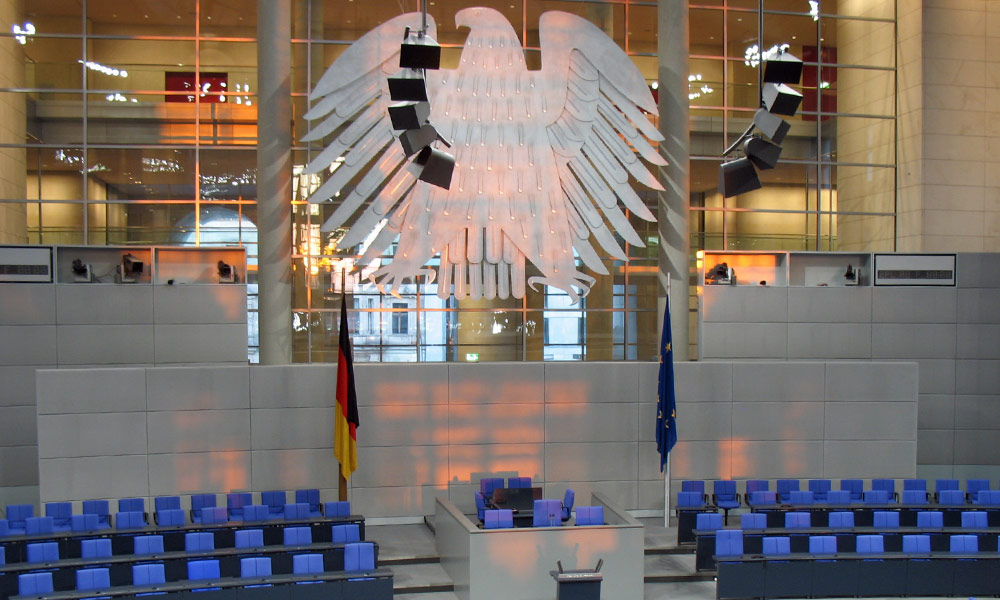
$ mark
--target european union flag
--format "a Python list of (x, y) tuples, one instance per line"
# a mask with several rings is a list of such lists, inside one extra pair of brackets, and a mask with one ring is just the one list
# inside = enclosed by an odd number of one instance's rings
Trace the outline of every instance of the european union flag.
[(665, 304), (660, 351), (660, 363), (658, 381), (658, 404), (656, 426), (656, 435), (657, 447), (661, 457), (661, 473), (667, 463), (667, 456), (677, 441), (676, 424), (676, 402), (674, 386), (673, 355), (671, 341), (672, 339), (668, 298)]

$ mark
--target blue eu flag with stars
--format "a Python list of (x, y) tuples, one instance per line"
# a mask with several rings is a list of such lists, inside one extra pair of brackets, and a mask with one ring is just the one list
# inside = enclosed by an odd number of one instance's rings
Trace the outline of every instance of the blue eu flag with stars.
[(661, 473), (667, 463), (667, 456), (677, 441), (676, 424), (676, 401), (674, 387), (673, 355), (671, 341), (672, 336), (671, 329), (669, 307), (669, 298), (667, 298), (664, 310), (663, 325), (660, 348), (660, 360), (658, 382), (658, 401), (656, 425), (656, 436), (657, 448), (661, 457)]

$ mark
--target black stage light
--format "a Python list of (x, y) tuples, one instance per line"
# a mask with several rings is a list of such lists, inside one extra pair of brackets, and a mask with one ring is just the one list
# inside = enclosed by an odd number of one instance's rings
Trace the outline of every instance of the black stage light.
[(455, 162), (455, 157), (448, 153), (431, 147), (425, 147), (418, 155), (413, 164), (421, 167), (419, 179), (436, 186), (446, 189), (450, 188)]
[(220, 283), (234, 283), (238, 280), (233, 266), (228, 264), (221, 260), (219, 260), (217, 264), (218, 275)]
[(133, 283), (137, 281), (138, 277), (142, 274), (144, 266), (143, 262), (133, 255), (127, 254), (122, 256), (122, 260), (119, 269), (120, 283)]
[(406, 38), (401, 46), (399, 67), (406, 69), (430, 69), (435, 70), (440, 68), (441, 48), (434, 39), (426, 35), (408, 32)]
[(796, 84), (800, 82), (803, 66), (802, 61), (789, 53), (785, 52), (779, 54), (774, 58), (763, 61), (764, 66), (763, 81), (769, 83)]
[(756, 111), (753, 121), (755, 126), (768, 138), (775, 144), (781, 144), (783, 140), (790, 128), (790, 124), (785, 121), (778, 116), (773, 114), (762, 108)]
[(401, 102), (390, 105), (388, 110), (393, 130), (418, 129), (426, 123), (430, 114), (430, 107), (428, 102)]
[(762, 186), (752, 162), (746, 157), (720, 164), (719, 172), (719, 191), (727, 198), (758, 189)]
[(770, 113), (787, 116), (793, 116), (795, 115), (802, 100), (802, 94), (784, 84), (778, 83), (765, 83), (763, 90), (763, 98), (765, 106)]
[(759, 169), (766, 170), (775, 168), (782, 151), (781, 146), (757, 137), (749, 137), (744, 144), (744, 155)]
[(390, 98), (393, 102), (406, 101), (420, 101), (427, 102), (428, 98), (425, 81), (421, 74), (412, 70), (404, 70), (397, 76), (388, 78), (390, 94)]
[(93, 279), (91, 265), (83, 263), (81, 259), (74, 259), (72, 263), (71, 267), (75, 282), (92, 282)]
[(424, 149), (437, 139), (438, 133), (432, 124), (425, 124), (417, 129), (407, 129), (400, 134), (399, 139), (406, 155), (409, 156), (417, 153)]

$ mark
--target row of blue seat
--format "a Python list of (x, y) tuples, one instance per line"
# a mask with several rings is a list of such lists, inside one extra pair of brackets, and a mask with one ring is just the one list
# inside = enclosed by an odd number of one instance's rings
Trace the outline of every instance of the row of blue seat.
[[(36, 542), (27, 545), (27, 563), (48, 563), (60, 560), (58, 542)], [(215, 533), (208, 531), (185, 533), (185, 552), (198, 552), (215, 550)], [(112, 551), (111, 540), (106, 538), (81, 540), (81, 557), (85, 559), (111, 557)], [(135, 536), (133, 551), (137, 555), (160, 554), (164, 552), (163, 539), (161, 535)], [(283, 541), (285, 546), (305, 546), (313, 543), (312, 531), (311, 527), (288, 527), (283, 530)], [(352, 523), (332, 525), (332, 543), (348, 543), (360, 541), (360, 526)], [(263, 531), (259, 529), (249, 529), (236, 531), (236, 548), (258, 548), (264, 546)], [(0, 565), (4, 564), (2, 549), (0, 547)]]
[[(374, 546), (371, 542), (358, 542), (345, 545), (345, 572), (369, 571), (375, 569)], [(43, 571), (18, 575), (19, 594), (35, 596), (54, 592), (52, 573)], [(76, 574), (76, 589), (85, 591), (111, 589), (109, 568), (80, 569)], [(153, 563), (132, 566), (133, 586), (165, 584), (164, 564)], [(188, 579), (193, 581), (220, 579), (219, 561), (214, 559), (188, 561)], [(247, 557), (240, 560), (241, 578), (271, 577), (271, 559), (267, 557)], [(319, 554), (300, 554), (293, 557), (293, 573), (299, 575), (324, 573), (323, 557)]]
[[(550, 517), (550, 514), (558, 514), (558, 521), (568, 521), (571, 515), (575, 501), (575, 490), (567, 489), (561, 502), (555, 499), (547, 500), (534, 500), (533, 526), (549, 526), (558, 525), (554, 517)], [(473, 494), (477, 511), (477, 517), (481, 523), (485, 523), (485, 512), (488, 507), (488, 497), (481, 491), (477, 491)], [(548, 504), (539, 505), (538, 502), (547, 502)], [(559, 511), (552, 512), (557, 506)], [(541, 512), (538, 510), (541, 505)]]
[[(721, 530), (716, 533), (716, 557), (743, 556), (743, 530)], [(950, 536), (950, 552), (957, 554), (972, 554), (980, 552), (979, 539), (976, 535), (956, 534)], [(878, 534), (856, 536), (856, 554), (884, 554), (883, 536)], [(836, 536), (831, 535), (809, 536), (809, 554), (828, 555), (837, 553)], [(763, 537), (763, 552), (764, 556), (786, 555), (790, 554), (790, 538), (786, 536)], [(903, 553), (930, 553), (930, 536), (925, 534), (903, 535)]]
[[(493, 491), (499, 488), (504, 488), (504, 478), (482, 478), (480, 481), (480, 492), (487, 498), (492, 497)], [(509, 477), (507, 480), (507, 488), (532, 488), (532, 477)]]
[[(486, 509), (484, 517), (484, 529), (502, 529), (514, 527), (512, 509)], [(576, 510), (576, 526), (605, 525), (603, 506), (579, 506)], [(562, 520), (552, 523), (547, 514), (539, 513), (536, 508), (536, 514), (542, 515), (539, 520), (545, 523), (542, 525), (532, 523), (536, 526), (546, 526), (560, 525)], [(539, 500), (536, 503), (545, 501)]]
[[(880, 529), (896, 529), (900, 528), (899, 511), (874, 511), (873, 516), (873, 527)], [(988, 513), (980, 511), (964, 511), (961, 515), (961, 527), (971, 529), (988, 529)], [(701, 513), (697, 515), (695, 529), (705, 531), (724, 529), (723, 515), (716, 513)], [(943, 528), (943, 513), (939, 511), (922, 511), (917, 513), (917, 526), (921, 528)], [(811, 514), (807, 512), (786, 512), (784, 529), (811, 528)], [(746, 513), (741, 516), (740, 529), (749, 530), (767, 529), (767, 515), (763, 513)], [(854, 512), (834, 511), (829, 514), (828, 528), (854, 528)]]
[[(144, 498), (119, 499), (119, 510), (112, 519), (109, 502), (105, 500), (83, 501), (83, 514), (72, 514), (72, 504), (68, 502), (45, 503), (45, 516), (34, 516), (34, 505), (7, 505), (6, 519), (0, 519), (0, 537), (11, 535), (33, 535), (69, 531), (95, 531), (112, 528), (112, 523), (119, 529), (137, 529), (149, 526)], [(191, 522), (203, 524), (219, 524), (229, 522), (257, 522), (281, 519), (296, 521), (320, 517), (345, 517), (350, 515), (350, 503), (345, 501), (327, 502), (322, 506), (308, 502), (289, 503), (278, 505), (256, 505), (243, 503), (251, 493), (228, 494), (239, 498), (227, 498), (227, 507), (214, 506), (215, 495), (206, 495), (199, 501), (192, 497)], [(155, 497), (155, 523), (160, 526), (182, 526), (188, 523), (185, 511), (180, 509), (180, 496)], [(318, 490), (300, 490), (296, 492), (297, 500), (300, 492), (315, 492), (318, 499)], [(271, 495), (270, 500), (279, 501), (281, 497)]]
[[(776, 491), (752, 491), (745, 499), (749, 508), (779, 504), (780, 496)], [(942, 490), (936, 494), (937, 505), (956, 506), (963, 506), (967, 504), (967, 494), (959, 490)], [(863, 492), (862, 503), (870, 505), (885, 505), (895, 502), (895, 498), (886, 490), (868, 490)], [(916, 490), (904, 490), (899, 501), (902, 505), (914, 506), (930, 504), (930, 496), (927, 492)], [(813, 491), (790, 491), (787, 501), (781, 503), (797, 506), (808, 506), (818, 503)], [(980, 490), (972, 500), (972, 505), (985, 506), (1000, 506), (1000, 490)], [(850, 492), (845, 490), (831, 491), (826, 493), (826, 499), (821, 503), (829, 505), (847, 505), (852, 503)]]

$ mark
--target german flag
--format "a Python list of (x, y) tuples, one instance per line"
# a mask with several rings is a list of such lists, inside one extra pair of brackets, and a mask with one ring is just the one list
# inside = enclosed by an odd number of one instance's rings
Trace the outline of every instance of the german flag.
[(357, 466), (357, 455), (356, 432), (359, 422), (353, 363), (353, 359), (347, 315), (346, 294), (342, 293), (336, 396), (337, 405), (335, 413), (334, 454), (340, 464), (341, 476), (347, 481)]

